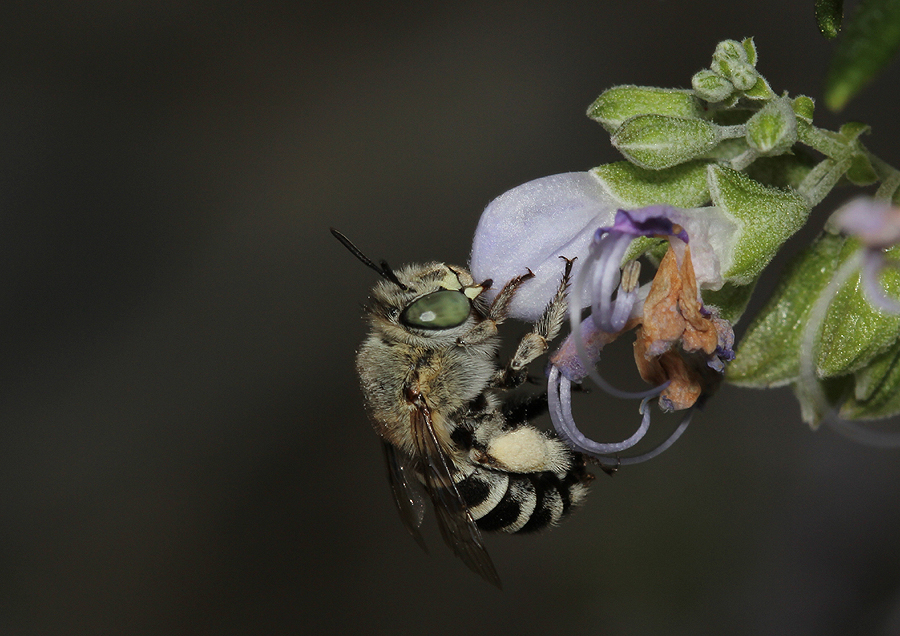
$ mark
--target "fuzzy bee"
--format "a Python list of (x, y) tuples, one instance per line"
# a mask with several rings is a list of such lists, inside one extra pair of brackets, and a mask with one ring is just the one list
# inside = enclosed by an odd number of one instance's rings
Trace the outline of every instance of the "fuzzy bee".
[(432, 502), (443, 539), (470, 569), (500, 588), (500, 580), (479, 531), (526, 532), (552, 526), (584, 499), (592, 475), (585, 471), (583, 456), (570, 452), (561, 441), (527, 425), (527, 418), (547, 407), (544, 395), (524, 400), (503, 399), (503, 393), (522, 384), (527, 379), (527, 365), (547, 350), (548, 342), (556, 336), (566, 313), (566, 296), (572, 262), (568, 261), (555, 295), (532, 330), (522, 338), (510, 362), (500, 367), (497, 356), (499, 341), (497, 326), (504, 321), (516, 290), (532, 276), (531, 272), (508, 281), (490, 303), (482, 294), (493, 282), (476, 283), (466, 269), (436, 262), (406, 266), (396, 270), (368, 259), (344, 236), (332, 228), (332, 233), (360, 260), (383, 277), (372, 290), (367, 308), (371, 332), (357, 353), (357, 367), (369, 416), (383, 443), (394, 500), (407, 529), (421, 546), (425, 546), (419, 530), (423, 503), (414, 486), (421, 484)]

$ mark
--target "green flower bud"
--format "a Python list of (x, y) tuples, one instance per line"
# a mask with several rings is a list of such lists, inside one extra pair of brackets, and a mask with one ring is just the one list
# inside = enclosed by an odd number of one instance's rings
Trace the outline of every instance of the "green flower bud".
[(780, 155), (786, 153), (797, 140), (797, 118), (788, 100), (780, 98), (771, 101), (749, 119), (746, 125), (746, 137), (748, 145), (762, 155)]
[(710, 199), (706, 179), (706, 161), (693, 161), (663, 170), (647, 170), (626, 161), (621, 161), (600, 166), (590, 171), (596, 176), (607, 191), (626, 208), (640, 208), (659, 203), (666, 203), (675, 207), (688, 208), (700, 207)]
[(760, 77), (759, 73), (750, 65), (744, 62), (734, 62), (731, 66), (730, 73), (727, 77), (729, 78), (738, 90), (747, 91), (754, 87)]
[(766, 186), (735, 170), (719, 165), (709, 165), (707, 178), (713, 203), (738, 222), (740, 229), (731, 264), (723, 273), (727, 280), (741, 286), (753, 282), (785, 241), (806, 222), (810, 209), (804, 198), (790, 191)]
[(692, 78), (692, 86), (695, 94), (700, 98), (710, 103), (716, 103), (721, 102), (733, 94), (735, 86), (727, 79), (717, 74), (710, 70), (706, 69), (695, 74)]
[(713, 55), (713, 60), (734, 60), (742, 62), (748, 61), (748, 52), (741, 43), (734, 40), (723, 40), (717, 44), (716, 48)]
[(721, 127), (703, 120), (677, 118), (651, 114), (638, 116), (624, 122), (612, 137), (611, 142), (627, 159), (638, 166), (653, 170), (668, 168), (688, 161), (702, 155), (716, 146), (722, 138)]
[(701, 119), (702, 109), (697, 99), (689, 91), (683, 90), (625, 85), (611, 88), (603, 92), (588, 108), (587, 115), (600, 123), (610, 132), (614, 132), (625, 121), (638, 115), (653, 114), (689, 119)]

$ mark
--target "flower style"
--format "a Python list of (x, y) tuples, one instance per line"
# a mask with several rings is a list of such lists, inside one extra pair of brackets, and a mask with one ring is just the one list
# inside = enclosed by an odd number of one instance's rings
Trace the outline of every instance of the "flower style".
[[(552, 356), (548, 373), (548, 398), (553, 424), (561, 438), (574, 449), (611, 466), (647, 460), (672, 444), (688, 425), (692, 407), (716, 388), (727, 360), (733, 359), (733, 334), (730, 324), (701, 302), (700, 287), (716, 289), (723, 285), (722, 266), (731, 256), (734, 222), (714, 207), (681, 210), (663, 204), (632, 211), (620, 210), (589, 173), (571, 173), (534, 181), (503, 195), (487, 208), (476, 233), (471, 266), (475, 277), (501, 279), (514, 273), (501, 268), (529, 266), (536, 274), (536, 291), (514, 308), (519, 317), (531, 319), (540, 314), (558, 277), (559, 256), (577, 257), (570, 299), (571, 334)], [(616, 396), (642, 398), (642, 422), (637, 432), (622, 443), (602, 444), (589, 439), (578, 430), (571, 412), (571, 383), (581, 383), (589, 375), (599, 387)], [(632, 330), (636, 331), (635, 358), (640, 375), (657, 388), (638, 394), (624, 393), (609, 385), (595, 369), (604, 346)], [(613, 459), (609, 457), (634, 446), (649, 429), (650, 411), (645, 401), (658, 394), (662, 410), (688, 410), (688, 414), (670, 438), (656, 449), (636, 457)], [(621, 265), (636, 238), (666, 239), (669, 245), (652, 282), (639, 286), (640, 263), (632, 258)], [(487, 246), (504, 245), (507, 251), (500, 260)], [(582, 320), (582, 310), (588, 306), (592, 313)]]

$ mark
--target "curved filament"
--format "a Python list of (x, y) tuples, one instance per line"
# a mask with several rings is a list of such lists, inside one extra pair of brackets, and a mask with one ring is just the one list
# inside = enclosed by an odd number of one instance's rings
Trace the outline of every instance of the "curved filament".
[[(571, 331), (577, 354), (587, 374), (600, 389), (613, 396), (624, 399), (641, 399), (658, 395), (667, 387), (667, 382), (655, 388), (640, 392), (629, 392), (614, 387), (601, 377), (595, 368), (596, 360), (591, 360), (586, 349), (582, 332), (582, 322), (578, 308), (582, 307), (582, 290), (585, 285), (585, 281), (591, 270), (600, 256), (592, 243), (592, 248), (586, 262), (582, 267), (577, 277), (570, 293), (571, 299), (569, 315), (570, 319)], [(584, 320), (593, 320), (592, 315)]]
[(695, 408), (689, 409), (676, 429), (665, 441), (655, 448), (641, 455), (621, 459), (618, 463), (620, 465), (628, 465), (640, 463), (652, 459), (666, 450), (684, 433), (690, 422)]
[(694, 409), (690, 409), (670, 437), (655, 448), (640, 455), (625, 458), (609, 457), (634, 446), (647, 434), (650, 422), (650, 410), (647, 397), (641, 405), (642, 422), (636, 432), (626, 440), (616, 443), (600, 443), (588, 438), (578, 429), (571, 412), (571, 382), (560, 373), (554, 365), (550, 371), (548, 385), (548, 402), (552, 421), (559, 437), (574, 450), (594, 458), (602, 465), (613, 467), (640, 463), (655, 457), (669, 448), (685, 431), (690, 421)]

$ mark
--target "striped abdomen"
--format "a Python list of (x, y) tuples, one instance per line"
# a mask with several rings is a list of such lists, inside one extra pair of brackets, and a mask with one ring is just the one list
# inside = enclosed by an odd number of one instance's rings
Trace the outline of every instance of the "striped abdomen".
[(478, 527), (486, 531), (500, 531), (509, 533), (534, 531), (553, 526), (586, 496), (589, 474), (581, 467), (576, 467), (561, 477), (551, 472), (526, 473), (508, 473), (472, 466), (456, 474), (457, 487)]

